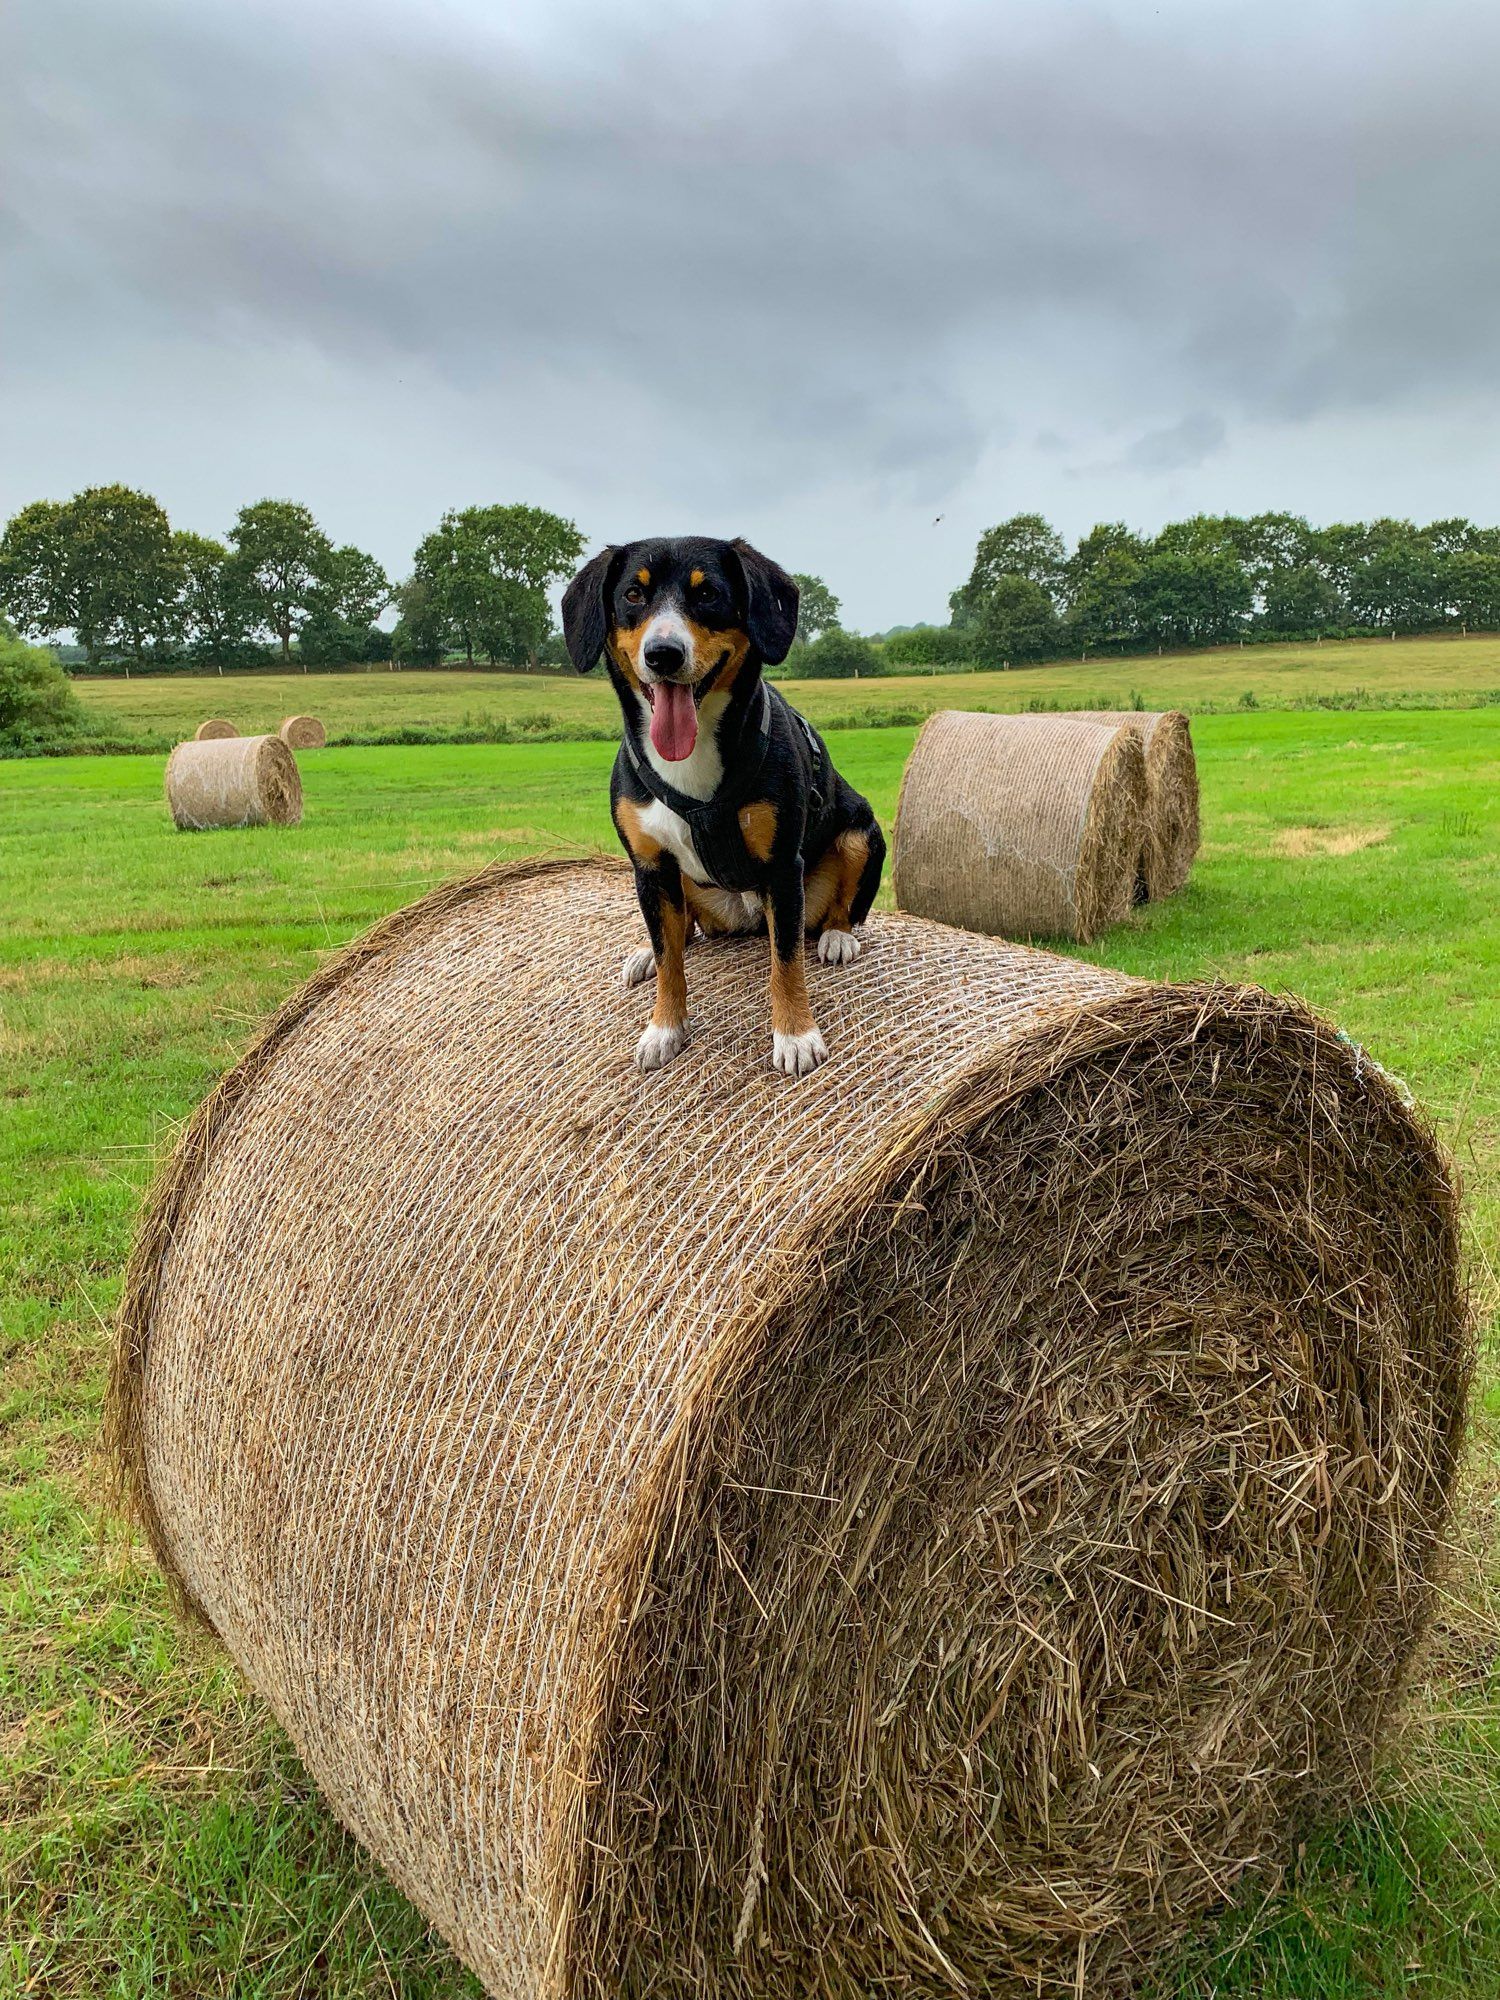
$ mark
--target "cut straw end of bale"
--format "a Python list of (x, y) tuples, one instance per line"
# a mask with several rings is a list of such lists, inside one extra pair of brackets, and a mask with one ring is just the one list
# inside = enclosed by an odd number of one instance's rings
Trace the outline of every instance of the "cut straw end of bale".
[(167, 761), (164, 784), (167, 802), (176, 826), (183, 831), (298, 824), (302, 816), (302, 785), (293, 753), (279, 737), (270, 735), (185, 742), (176, 746)]
[(201, 742), (207, 741), (236, 738), (240, 735), (238, 728), (226, 718), (209, 718), (200, 723), (192, 740)]
[(295, 715), (283, 719), (277, 733), (290, 748), (297, 749), (325, 747), (327, 739), (325, 726), (318, 717), (310, 715)]
[(199, 1111), (157, 1184), (128, 1274), (109, 1410), (113, 1447), (164, 1567), (278, 1715), (335, 1811), (503, 2000), (850, 2000), (1113, 1991), (1328, 1800), (1361, 1781), (1429, 1612), (1470, 1367), (1448, 1165), (1383, 1075), (1306, 1010), (1250, 989), (1162, 987), (908, 917), (874, 918), (855, 966), (807, 968), (832, 1060), (796, 1084), (768, 1069), (763, 942), (704, 941), (688, 957), (695, 1039), (670, 1069), (643, 1080), (630, 1059), (644, 1008), (615, 978), (639, 925), (627, 872), (597, 862), (495, 869), (400, 912), (319, 972)]
[(1086, 942), (1129, 915), (1146, 835), (1146, 777), (1142, 744), (1136, 732), (1121, 725), (1049, 715), (997, 715), (940, 710), (921, 729), (903, 777), (893, 836), (893, 887), (898, 908), (947, 924), (1007, 938), (1054, 937)]
[(1076, 718), (1130, 727), (1141, 736), (1145, 757), (1146, 793), (1146, 824), (1140, 878), (1147, 898), (1154, 901), (1175, 893), (1186, 884), (1200, 841), (1200, 793), (1189, 719), (1180, 711), (1079, 711)]

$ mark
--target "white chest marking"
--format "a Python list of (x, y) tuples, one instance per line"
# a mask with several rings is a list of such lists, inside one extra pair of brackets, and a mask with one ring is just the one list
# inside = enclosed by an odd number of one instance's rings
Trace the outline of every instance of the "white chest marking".
[(639, 820), (641, 831), (659, 842), (677, 861), (683, 872), (696, 882), (706, 884), (710, 878), (696, 851), (686, 822), (662, 802), (653, 799), (640, 813)]

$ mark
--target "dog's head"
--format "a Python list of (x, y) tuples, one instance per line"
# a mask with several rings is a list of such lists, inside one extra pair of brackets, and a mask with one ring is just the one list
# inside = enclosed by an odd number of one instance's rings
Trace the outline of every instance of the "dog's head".
[(687, 537), (634, 542), (602, 551), (569, 584), (562, 601), (564, 635), (571, 660), (579, 672), (588, 672), (606, 650), (616, 673), (649, 705), (651, 741), (662, 757), (676, 762), (690, 754), (698, 737), (698, 706), (713, 689), (729, 690), (747, 664), (776, 664), (785, 658), (796, 629), (799, 590), (789, 575), (745, 542)]

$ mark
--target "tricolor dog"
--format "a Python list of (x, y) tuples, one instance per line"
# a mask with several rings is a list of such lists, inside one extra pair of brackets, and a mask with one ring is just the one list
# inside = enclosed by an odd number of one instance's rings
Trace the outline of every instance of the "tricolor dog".
[(661, 1068), (680, 1052), (689, 1037), (684, 952), (696, 929), (707, 935), (770, 930), (772, 1063), (787, 1075), (802, 1075), (826, 1060), (827, 1048), (811, 1012), (804, 972), (804, 937), (813, 935), (821, 961), (848, 964), (862, 949), (857, 934), (879, 886), (886, 844), (868, 803), (839, 776), (819, 735), (761, 675), (786, 657), (795, 632), (799, 591), (789, 575), (744, 542), (677, 537), (607, 548), (580, 571), (563, 596), (564, 637), (574, 666), (587, 673), (603, 653), (622, 708), (625, 730), (610, 782), (613, 820), (631, 861), (651, 948), (627, 956), (621, 974), (628, 987), (655, 975), (655, 1006), (635, 1053), (641, 1070)]

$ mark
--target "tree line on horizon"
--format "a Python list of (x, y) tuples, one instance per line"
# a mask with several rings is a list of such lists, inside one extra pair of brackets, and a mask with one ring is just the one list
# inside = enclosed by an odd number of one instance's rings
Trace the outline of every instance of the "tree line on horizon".
[[(384, 660), (425, 668), (459, 656), (468, 664), (566, 667), (547, 593), (574, 568), (586, 545), (575, 524), (546, 510), (516, 503), (450, 510), (415, 549), (410, 576), (394, 583), (371, 554), (332, 541), (305, 505), (271, 498), (243, 507), (222, 540), (174, 528), (153, 496), (116, 484), (22, 507), (0, 534), (0, 613), (27, 637), (55, 642), (68, 632), (91, 669), (123, 661), (139, 668), (345, 665)], [(1071, 548), (1041, 514), (1021, 513), (984, 531), (968, 579), (951, 593), (949, 625), (897, 628), (879, 645), (842, 627), (840, 602), (818, 576), (798, 575), (804, 598), (789, 672), (840, 678), (913, 666), (1015, 665), (1080, 651), (1119, 654), (1265, 638), (1290, 640), (1500, 627), (1500, 530), (1456, 517), (1423, 525), (1393, 519), (1315, 527), (1296, 514), (1197, 515), (1146, 536), (1119, 522), (1096, 525)], [(377, 622), (390, 606), (398, 614), (392, 631)]]
[[(413, 666), (437, 665), (453, 651), (494, 664), (536, 664), (552, 630), (547, 588), (571, 572), (585, 545), (575, 525), (546, 510), (518, 504), (451, 509), (415, 549), (411, 576), (395, 584), (375, 558), (352, 544), (335, 545), (308, 508), (291, 500), (267, 499), (242, 507), (222, 540), (172, 528), (164, 507), (149, 494), (116, 484), (86, 489), (63, 502), (39, 501), (22, 508), (0, 534), (0, 614), (29, 638), (52, 641), (70, 632), (90, 669), (121, 660), (142, 669), (196, 664), (235, 668), (272, 663), (330, 666), (391, 659)], [(399, 613), (393, 632), (376, 623), (391, 605)]]
[(1423, 525), (1389, 518), (1316, 527), (1299, 515), (1269, 512), (1252, 516), (1194, 515), (1147, 537), (1118, 522), (1097, 524), (1071, 549), (1040, 514), (1020, 513), (981, 535), (970, 576), (950, 597), (950, 626), (921, 628), (887, 639), (887, 659), (1001, 665), (1084, 651), (1127, 653), (1152, 648), (1192, 648), (1254, 638), (1301, 640), (1500, 627), (1500, 530), (1456, 517)]

